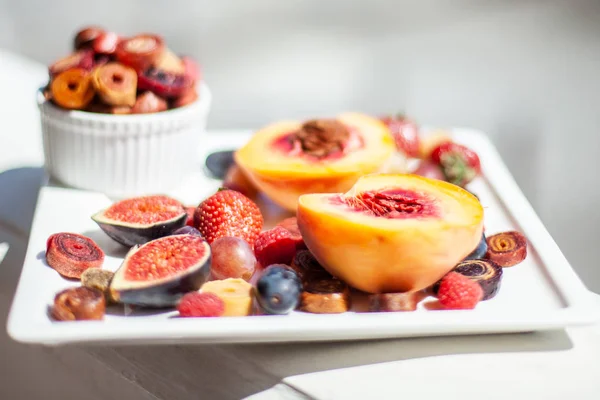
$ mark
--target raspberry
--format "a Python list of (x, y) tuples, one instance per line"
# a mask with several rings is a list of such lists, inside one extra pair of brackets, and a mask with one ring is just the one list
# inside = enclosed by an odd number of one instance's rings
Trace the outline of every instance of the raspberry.
[(225, 304), (223, 300), (214, 293), (209, 293), (191, 292), (183, 296), (177, 307), (178, 310), (181, 317), (218, 317), (224, 314)]
[(291, 217), (283, 220), (277, 225), (282, 227), (289, 231), (292, 236), (292, 238), (295, 242), (298, 250), (306, 249), (307, 248), (304, 242), (298, 226), (296, 217)]
[(292, 234), (286, 229), (280, 226), (278, 226), (268, 231), (262, 232), (258, 237), (254, 244), (255, 255), (259, 263), (264, 267), (274, 264), (283, 264), (290, 265), (296, 252), (296, 242)]
[(438, 299), (440, 303), (446, 309), (452, 309), (456, 310), (463, 309), (473, 309), (482, 298), (483, 296), (483, 292), (479, 284), (465, 276), (455, 272), (449, 272), (441, 281), (438, 292)]

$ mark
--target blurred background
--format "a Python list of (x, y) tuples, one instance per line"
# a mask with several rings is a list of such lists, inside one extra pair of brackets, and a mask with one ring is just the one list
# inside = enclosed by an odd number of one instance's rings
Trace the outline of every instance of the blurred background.
[[(566, 255), (590, 289), (600, 292), (600, 271), (595, 252), (600, 233), (600, 214), (596, 208), (600, 198), (600, 111), (600, 0), (487, 0), (426, 0), (418, 2), (401, 0), (325, 1), (308, 0), (202, 1), (106, 0), (95, 2), (55, 0), (19, 1), (0, 0), (0, 48), (46, 64), (69, 52), (74, 32), (84, 25), (97, 24), (126, 35), (146, 31), (162, 34), (173, 51), (192, 55), (201, 62), (205, 78), (215, 97), (208, 128), (256, 128), (275, 119), (329, 115), (345, 110), (385, 113), (403, 110), (423, 124), (443, 126), (465, 126), (483, 130), (491, 136), (515, 178)], [(30, 121), (22, 127), (37, 127), (38, 121)]]

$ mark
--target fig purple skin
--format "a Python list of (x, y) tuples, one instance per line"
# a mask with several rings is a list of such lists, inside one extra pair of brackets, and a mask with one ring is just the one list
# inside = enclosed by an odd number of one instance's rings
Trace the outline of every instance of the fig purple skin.
[(123, 245), (129, 247), (143, 244), (155, 239), (170, 235), (175, 231), (185, 225), (187, 218), (187, 213), (183, 210), (181, 215), (169, 220), (146, 225), (136, 224), (130, 224), (116, 220), (111, 220), (105, 217), (102, 211), (91, 217), (106, 234), (114, 240)]
[(121, 266), (112, 279), (110, 289), (111, 296), (120, 303), (150, 308), (163, 308), (176, 306), (183, 295), (189, 292), (196, 291), (209, 279), (211, 270), (211, 250), (207, 242), (203, 241), (202, 245), (204, 250), (202, 256), (197, 259), (195, 263), (184, 272), (177, 273), (175, 276), (163, 278), (155, 281), (131, 281), (126, 279), (125, 269), (130, 265), (132, 255), (141, 250), (143, 246), (132, 248), (125, 258)]

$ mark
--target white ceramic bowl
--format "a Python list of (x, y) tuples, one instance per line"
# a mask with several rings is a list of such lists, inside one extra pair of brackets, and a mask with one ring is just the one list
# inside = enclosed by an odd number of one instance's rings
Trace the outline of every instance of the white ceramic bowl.
[(192, 104), (180, 108), (149, 114), (117, 115), (65, 110), (58, 107), (45, 99), (41, 91), (36, 94), (41, 118), (46, 169), (52, 178), (67, 186), (101, 192), (113, 197), (121, 198), (149, 194), (164, 193), (177, 186), (196, 168), (200, 168), (197, 152), (204, 133), (211, 104), (211, 92), (203, 82), (199, 87), (199, 98)]

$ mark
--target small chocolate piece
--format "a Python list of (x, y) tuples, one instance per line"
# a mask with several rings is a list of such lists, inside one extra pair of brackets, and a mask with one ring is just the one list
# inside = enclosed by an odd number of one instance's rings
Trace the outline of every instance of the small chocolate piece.
[(348, 286), (343, 282), (336, 279), (323, 279), (306, 283), (302, 292), (300, 309), (305, 312), (326, 314), (337, 313), (342, 313), (348, 311), (350, 307), (350, 292)]
[[(493, 298), (497, 293), (500, 288), (501, 279), (503, 274), (502, 267), (490, 260), (475, 259), (477, 260), (465, 260), (458, 264), (452, 271), (465, 276), (478, 283), (481, 287), (483, 291), (483, 296), (482, 300), (487, 300)], [(432, 287), (434, 293), (437, 294), (441, 280)]]
[(104, 316), (106, 305), (104, 296), (100, 290), (84, 287), (76, 287), (61, 291), (55, 296), (54, 303), (50, 311), (52, 318), (58, 321), (93, 320), (102, 320)]
[(387, 312), (410, 311), (415, 311), (418, 303), (418, 298), (417, 294), (413, 292), (407, 293), (390, 293), (374, 294), (369, 296), (369, 301), (370, 311), (375, 312)]
[(485, 257), (504, 267), (510, 267), (518, 264), (526, 258), (527, 254), (527, 241), (524, 235), (515, 231), (509, 231), (490, 236), (487, 240), (488, 249)]

